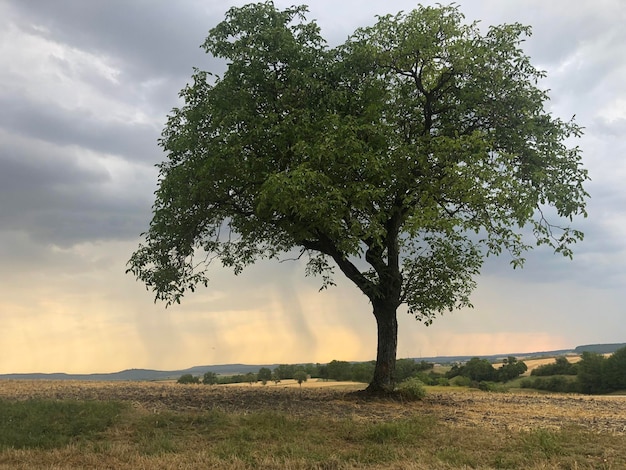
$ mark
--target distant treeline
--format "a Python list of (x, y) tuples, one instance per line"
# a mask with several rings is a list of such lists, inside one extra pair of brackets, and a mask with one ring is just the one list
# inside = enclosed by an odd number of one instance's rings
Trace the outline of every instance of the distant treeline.
[(574, 364), (570, 363), (566, 357), (557, 357), (554, 363), (541, 366), (531, 372), (531, 378), (526, 379), (521, 382), (521, 388), (530, 388), (555, 392), (569, 392), (591, 394), (602, 394), (626, 390), (626, 347), (622, 347), (607, 358), (602, 354), (597, 352), (583, 351), (581, 360)]
[[(261, 382), (265, 384), (271, 381), (279, 384), (281, 380), (290, 379), (296, 379), (304, 373), (306, 377), (324, 380), (349, 381), (368, 383), (372, 380), (376, 361), (356, 363), (334, 360), (327, 364), (283, 364), (276, 367), (272, 370), (263, 366), (257, 373), (250, 372), (243, 374), (220, 376), (212, 372), (206, 372), (203, 377), (186, 374), (180, 377), (179, 383), (229, 384), (236, 383), (251, 383)], [(450, 379), (455, 378), (455, 384), (479, 387), (488, 390), (493, 388), (488, 384), (496, 382), (505, 382), (516, 378), (527, 370), (526, 364), (511, 356), (504, 360), (502, 366), (497, 369), (486, 359), (473, 358), (463, 365), (454, 365), (450, 371), (443, 373), (438, 373), (433, 370), (435, 364), (424, 361), (416, 361), (412, 359), (400, 359), (396, 361), (395, 381), (401, 383), (410, 378), (415, 378), (427, 385), (449, 385)]]
[(473, 358), (463, 365), (454, 365), (446, 374), (446, 378), (451, 379), (457, 377), (462, 377), (467, 379), (469, 385), (473, 382), (480, 384), (482, 382), (506, 382), (518, 377), (522, 374), (527, 371), (527, 365), (522, 361), (518, 361), (514, 356), (510, 356), (504, 359), (500, 368), (496, 369), (487, 359)]
[[(239, 383), (254, 383), (258, 382), (267, 383), (271, 381), (278, 383), (283, 380), (296, 378), (300, 372), (304, 372), (307, 377), (325, 380), (350, 381), (369, 383), (373, 377), (375, 365), (375, 361), (355, 363), (344, 361), (334, 360), (327, 364), (282, 364), (272, 369), (261, 367), (257, 373), (249, 372), (245, 374), (240, 374), (220, 376), (212, 372), (205, 373), (203, 377), (184, 374), (178, 379), (179, 383), (227, 384)], [(438, 378), (443, 376), (439, 374), (425, 374), (426, 371), (432, 371), (434, 364), (423, 361), (416, 361), (412, 359), (398, 359), (396, 363), (396, 381), (401, 382), (410, 377), (414, 377), (421, 373), (420, 379), (427, 384), (433, 383)]]

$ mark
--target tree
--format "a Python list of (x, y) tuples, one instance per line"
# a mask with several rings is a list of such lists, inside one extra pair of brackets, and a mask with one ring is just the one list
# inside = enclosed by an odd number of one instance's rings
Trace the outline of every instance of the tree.
[(296, 366), (292, 364), (281, 364), (274, 369), (274, 373), (281, 379), (288, 379), (293, 378), (293, 375), (296, 369)]
[(272, 373), (271, 376), (271, 380), (277, 385), (281, 380), (280, 374), (278, 372), (276, 368)]
[(503, 360), (503, 365), (496, 371), (498, 378), (501, 382), (505, 382), (516, 378), (521, 375), (527, 371), (527, 365), (522, 361), (518, 361), (514, 356), (509, 356)]
[(545, 74), (535, 68), (519, 46), (531, 28), (517, 24), (492, 26), (483, 34), (476, 23), (466, 24), (457, 6), (419, 7), (412, 12), (380, 17), (374, 26), (359, 29), (343, 44), (330, 49), (315, 22), (307, 22), (305, 5), (279, 10), (270, 1), (229, 9), (224, 20), (211, 30), (203, 46), (210, 55), (228, 62), (222, 77), (197, 69), (192, 82), (180, 92), (185, 104), (171, 112), (160, 142), (168, 157), (161, 165), (153, 216), (144, 240), (129, 261), (129, 270), (162, 300), (175, 303), (199, 285), (208, 285), (207, 266), (215, 258), (237, 274), (259, 259), (301, 256), (308, 260), (306, 274), (321, 276), (322, 288), (330, 287), (337, 268), (369, 298), (378, 330), (376, 365), (369, 392), (393, 390), (397, 340), (397, 310), (401, 306), (428, 326), (439, 313), (470, 306), (470, 296), (485, 256), (509, 252), (514, 267), (522, 266), (525, 252), (532, 247), (532, 238), (571, 258), (573, 244), (584, 236), (568, 224), (573, 217), (585, 213), (587, 171), (582, 168), (580, 149), (565, 145), (582, 132), (576, 123), (555, 118), (543, 108), (549, 95), (537, 83)]
[(568, 359), (564, 356), (557, 356), (553, 364), (546, 364), (539, 366), (531, 371), (531, 376), (540, 376), (563, 375), (577, 375), (578, 368), (577, 364), (570, 363)]
[(302, 383), (307, 381), (308, 377), (305, 371), (303, 370), (297, 370), (293, 375), (294, 380), (296, 380), (300, 386), (301, 388)]
[(199, 384), (200, 382), (200, 378), (191, 374), (182, 374), (177, 381), (177, 383), (182, 384)]
[(370, 383), (373, 376), (375, 365), (373, 361), (371, 362), (356, 363), (351, 365), (351, 380), (358, 382)]
[(326, 367), (326, 372), (327, 378), (339, 381), (348, 381), (352, 380), (352, 366), (350, 362), (344, 361), (332, 360)]
[(610, 390), (626, 390), (626, 346), (616, 351), (610, 356), (607, 358), (604, 369), (604, 380)]
[(604, 393), (608, 390), (604, 378), (604, 370), (606, 366), (607, 358), (600, 354), (595, 352), (583, 351), (581, 360), (578, 364), (578, 369), (577, 380), (581, 393), (594, 394)]
[(208, 385), (213, 385), (218, 383), (218, 378), (216, 373), (211, 371), (207, 371), (204, 375), (202, 381), (203, 384)]
[(244, 380), (250, 384), (251, 385), (257, 382), (257, 375), (252, 372), (249, 372), (244, 375)]
[(258, 380), (260, 380), (264, 386), (265, 385), (266, 385), (268, 381), (272, 380), (272, 371), (268, 368), (264, 367), (259, 369), (257, 376)]
[(427, 370), (433, 370), (434, 364), (425, 362), (423, 360), (418, 363), (416, 363), (414, 359), (398, 359), (396, 362), (396, 380), (398, 383), (403, 381), (415, 375), (420, 372)]
[(468, 361), (465, 365), (461, 367), (460, 375), (467, 377), (473, 381), (479, 382), (484, 381), (492, 381), (496, 379), (497, 373), (492, 364), (486, 359), (482, 359), (475, 357)]

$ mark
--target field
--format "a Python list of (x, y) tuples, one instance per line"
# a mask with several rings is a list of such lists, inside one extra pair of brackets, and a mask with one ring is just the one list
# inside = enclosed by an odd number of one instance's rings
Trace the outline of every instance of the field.
[[(536, 469), (626, 469), (626, 396), (598, 397), (517, 393), (490, 393), (453, 387), (430, 387), (426, 398), (420, 401), (368, 400), (353, 392), (362, 385), (325, 383), (319, 388), (314, 381), (301, 388), (294, 384), (224, 386), (180, 385), (169, 383), (17, 381), (1, 381), (0, 386), (0, 419), (0, 468), (34, 469), (105, 468), (117, 469), (258, 468), (319, 469), (385, 468), (408, 469), (515, 468)], [(58, 423), (46, 436), (47, 420)], [(25, 440), (11, 442), (21, 431)], [(49, 440), (68, 434), (68, 440)], [(38, 412), (44, 424), (37, 424)], [(34, 412), (43, 404), (45, 411)]]

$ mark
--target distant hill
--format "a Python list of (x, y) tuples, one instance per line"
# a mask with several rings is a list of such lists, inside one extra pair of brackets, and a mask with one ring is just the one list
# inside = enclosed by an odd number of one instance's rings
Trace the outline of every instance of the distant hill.
[[(222, 365), (214, 365), (196, 366), (186, 369), (165, 371), (146, 369), (130, 369), (112, 373), (77, 374), (55, 373), (26, 373), (0, 374), (0, 379), (14, 379), (31, 380), (36, 379), (59, 380), (102, 381), (148, 381), (176, 379), (185, 374), (191, 374), (195, 376), (201, 376), (209, 370), (219, 375), (227, 375), (244, 374), (250, 372), (258, 372), (259, 368), (266, 367), (274, 370), (279, 364), (254, 365), (250, 364), (224, 364)], [(501, 354), (484, 356), (471, 355), (465, 356), (441, 356), (412, 358), (418, 361), (423, 361), (442, 364), (465, 362), (474, 357), (478, 357), (494, 362), (500, 361), (508, 356), (527, 359), (541, 357), (550, 357), (569, 354), (580, 354), (584, 351), (590, 351), (604, 354), (613, 352), (626, 346), (626, 342), (617, 344), (600, 344), (579, 346), (573, 349), (549, 351)]]
[(577, 346), (573, 351), (578, 354), (582, 354), (582, 352), (593, 352), (603, 354), (613, 353), (619, 349), (626, 347), (626, 343), (615, 343), (611, 344), (593, 344), (589, 345)]
[(520, 359), (536, 358), (541, 357), (551, 357), (575, 353), (573, 349), (565, 349), (563, 350), (543, 351), (533, 352), (511, 353), (491, 355), (479, 355), (457, 356), (442, 356), (428, 357), (412, 358), (418, 361), (423, 361), (441, 364), (450, 364), (466, 362), (475, 357), (479, 357), (481, 359), (486, 359), (491, 362), (497, 362), (510, 356)]
[(257, 372), (262, 367), (275, 368), (279, 364), (264, 365), (228, 364), (228, 365), (197, 366), (181, 370), (162, 371), (158, 370), (142, 369), (130, 369), (118, 372), (110, 373), (78, 374), (54, 373), (24, 373), (0, 374), (0, 379), (30, 380), (35, 379), (58, 380), (101, 381), (143, 381), (164, 380), (178, 378), (184, 374), (189, 374), (202, 376), (206, 371), (212, 371), (219, 375), (227, 375), (244, 374), (248, 372)]

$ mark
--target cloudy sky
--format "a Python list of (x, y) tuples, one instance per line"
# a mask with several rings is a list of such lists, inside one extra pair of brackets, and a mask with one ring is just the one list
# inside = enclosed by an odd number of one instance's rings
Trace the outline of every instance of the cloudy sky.
[[(178, 104), (178, 92), (190, 78), (194, 66), (219, 73), (221, 66), (198, 47), (230, 6), (246, 3), (232, 0), (54, 0), (0, 0), (0, 372), (110, 372), (128, 368), (174, 369), (196, 365), (227, 363), (326, 362), (333, 359), (368, 360), (375, 357), (375, 323), (366, 299), (348, 281), (338, 278), (338, 287), (320, 293), (318, 280), (305, 278), (303, 265), (294, 262), (258, 264), (238, 277), (214, 265), (210, 287), (185, 298), (182, 305), (166, 309), (130, 275), (124, 275), (126, 262), (149, 224), (157, 174), (154, 165), (165, 158), (156, 143), (170, 109)], [(474, 309), (446, 314), (428, 328), (400, 312), (399, 356), (466, 355), (561, 349), (592, 342), (626, 342), (626, 3), (622, 0), (457, 0), (468, 21), (480, 20), (483, 25), (516, 22), (532, 25), (534, 33), (524, 45), (536, 65), (549, 73), (542, 86), (551, 89), (550, 111), (566, 120), (575, 114), (586, 133), (579, 142), (591, 177), (589, 218), (576, 223), (587, 235), (571, 262), (542, 249), (532, 252), (523, 271), (510, 269), (507, 258), (488, 260), (473, 297)], [(356, 27), (373, 23), (375, 15), (410, 10), (416, 3), (405, 0), (310, 0), (310, 18), (317, 20), (331, 45), (341, 44)], [(283, 8), (297, 2), (278, 0), (275, 4)]]

